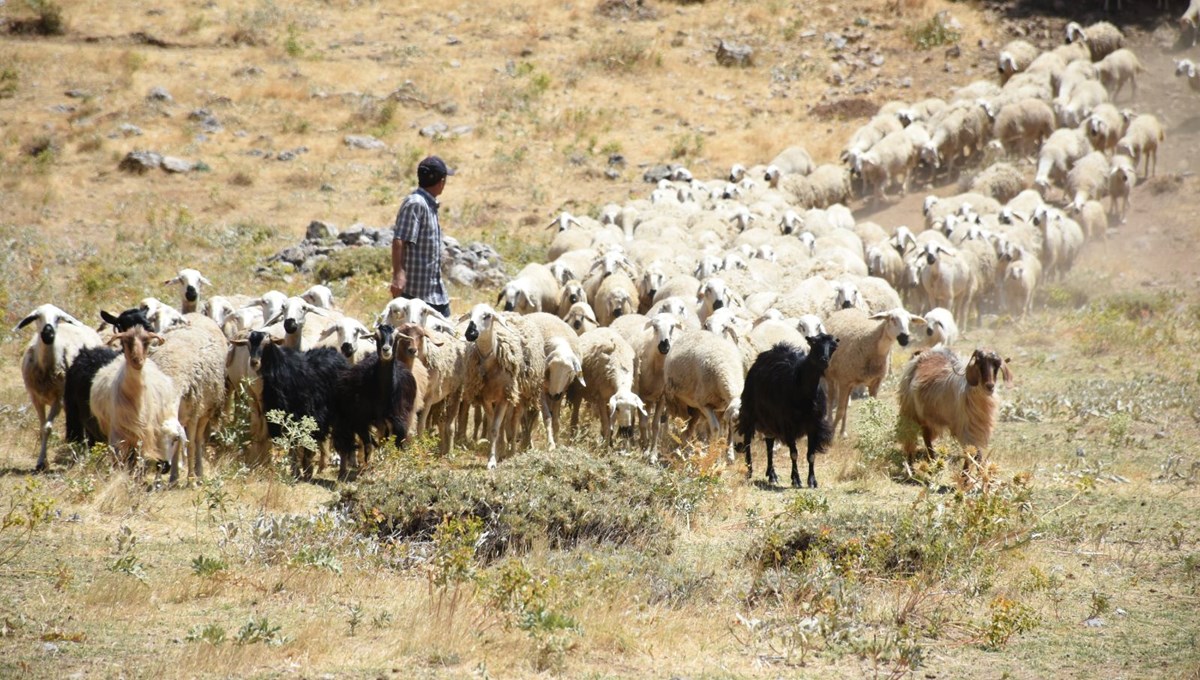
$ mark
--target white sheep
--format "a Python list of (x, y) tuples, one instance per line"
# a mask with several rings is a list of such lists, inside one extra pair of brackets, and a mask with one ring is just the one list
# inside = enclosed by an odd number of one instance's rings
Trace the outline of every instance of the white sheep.
[(497, 298), (497, 304), (503, 304), (503, 311), (514, 311), (522, 314), (545, 311), (557, 310), (561, 291), (560, 283), (547, 266), (539, 263), (530, 263), (523, 268), (515, 278), (506, 283)]
[(37, 334), (31, 338), (22, 355), (21, 370), (24, 384), (37, 415), (39, 430), (39, 452), (35, 470), (40, 471), (47, 469), (47, 448), (53, 420), (62, 408), (67, 369), (81, 349), (100, 346), (101, 338), (96, 332), (65, 311), (52, 304), (44, 304), (37, 307), (14, 328), (14, 332), (37, 321)]
[(1110, 165), (1109, 161), (1103, 152), (1097, 150), (1091, 152), (1078, 160), (1067, 174), (1066, 185), (1067, 194), (1073, 205), (1081, 207), (1087, 200), (1100, 198), (1106, 195), (1108, 189)]
[(209, 318), (197, 313), (185, 314), (187, 324), (170, 330), (163, 335), (164, 343), (149, 355), (154, 363), (172, 382), (179, 396), (178, 417), (187, 435), (187, 453), (183, 458), (186, 464), (182, 470), (173, 464), (169, 479), (173, 484), (181, 473), (198, 480), (203, 479), (203, 456), (210, 432), (226, 402), (226, 363), (228, 342), (220, 327)]
[[(295, 350), (304, 350), (313, 347), (323, 331), (333, 322), (335, 316), (340, 317), (339, 313), (317, 307), (298, 297), (290, 297), (285, 302), (282, 309), (274, 316), (263, 321), (267, 326), (281, 322), (285, 333), (282, 345)], [(307, 322), (306, 317), (310, 314), (322, 318), (323, 322), (313, 323)]]
[(1094, 108), (1109, 101), (1107, 90), (1098, 80), (1087, 80), (1071, 88), (1066, 96), (1061, 95), (1055, 101), (1054, 107), (1060, 126), (1073, 127), (1080, 125), (1090, 114)]
[(1010, 163), (998, 162), (989, 166), (972, 178), (969, 188), (971, 192), (990, 197), (1002, 203), (1012, 199), (1025, 189), (1024, 174)]
[(1175, 72), (1176, 77), (1182, 77), (1186, 78), (1189, 88), (1194, 92), (1200, 92), (1200, 70), (1193, 61), (1187, 58), (1182, 60), (1177, 60)]
[[(480, 384), (468, 390), (481, 404), (487, 417), (490, 446), (488, 469), (494, 469), (498, 461), (498, 452), (506, 439), (511, 452), (516, 450), (515, 429), (526, 408), (538, 403), (544, 386), (545, 364), (544, 342), (539, 327), (518, 315), (503, 317), (488, 305), (481, 303), (472, 308), (464, 337), (473, 344), (469, 360), (480, 364)], [(526, 437), (530, 434), (527, 426)]]
[(641, 445), (647, 450), (657, 443), (662, 419), (666, 415), (658, 411), (665, 385), (664, 370), (665, 359), (671, 350), (675, 339), (683, 332), (684, 326), (680, 318), (668, 312), (662, 312), (648, 318), (642, 330), (631, 343), (636, 355), (636, 370), (634, 390), (642, 400), (648, 413), (640, 418)]
[(900, 109), (895, 114), (905, 128), (911, 127), (916, 123), (927, 121), (940, 111), (946, 108), (947, 104), (943, 99), (931, 97)]
[(333, 294), (330, 288), (322, 284), (315, 284), (303, 292), (299, 297), (312, 305), (323, 309), (330, 310), (335, 310)]
[(377, 316), (377, 323), (390, 325), (395, 328), (408, 323), (419, 325), (431, 330), (438, 330), (452, 335), (457, 332), (453, 324), (440, 312), (419, 298), (394, 298), (387, 304), (382, 312)]
[(562, 400), (571, 384), (578, 380), (581, 386), (586, 385), (580, 356), (565, 338), (552, 337), (545, 340), (549, 349), (545, 354), (546, 373), (544, 387), (541, 397), (541, 405), (544, 419), (548, 420), (550, 424), (547, 428), (548, 447), (553, 451), (556, 447), (556, 441), (559, 431), (559, 422)]
[(1130, 83), (1132, 90), (1132, 99), (1137, 101), (1137, 74), (1145, 70), (1135, 53), (1126, 48), (1120, 48), (1109, 54), (1095, 64), (1096, 72), (1100, 81), (1108, 91), (1111, 99), (1115, 100), (1117, 96), (1126, 83)]
[(172, 328), (186, 324), (185, 316), (173, 307), (153, 297), (147, 297), (140, 300), (139, 307), (151, 325), (153, 331), (160, 334)]
[[(422, 396), (423, 408), (419, 415), (418, 430), (425, 431), (435, 406), (442, 405), (442, 417), (439, 426), (439, 449), (444, 456), (453, 446), (457, 430), (457, 416), (464, 397), (463, 390), (469, 379), (478, 382), (478, 363), (471, 364), (468, 360), (468, 344), (455, 335), (432, 329), (425, 329), (423, 342), (417, 343), (418, 358), (427, 371), (427, 390)], [(411, 324), (404, 324), (400, 328), (409, 328)]]
[(1056, 121), (1054, 111), (1046, 102), (1036, 98), (1026, 98), (1005, 105), (996, 113), (993, 125), (993, 135), (1010, 155), (1028, 156), (1040, 147), (1042, 143), (1056, 129)]
[(697, 316), (702, 324), (714, 311), (723, 307), (732, 306), (743, 307), (744, 303), (740, 296), (727, 285), (722, 279), (714, 277), (706, 280), (700, 285), (696, 293), (696, 300), (699, 305)]
[(588, 302), (581, 302), (573, 303), (563, 320), (580, 335), (593, 329), (599, 327), (595, 312)]
[(1091, 144), (1084, 129), (1070, 128), (1062, 128), (1053, 132), (1040, 148), (1034, 182), (1035, 188), (1045, 197), (1052, 183), (1065, 184), (1067, 175), (1075, 162), (1092, 151)]
[(917, 151), (907, 133), (902, 129), (889, 134), (865, 152), (852, 157), (855, 170), (862, 175), (865, 191), (873, 187), (876, 199), (885, 199), (887, 186), (898, 181), (901, 186), (901, 194), (907, 194), (910, 188), (912, 172), (918, 160)]
[(949, 346), (958, 340), (959, 331), (952, 314), (947, 308), (937, 307), (926, 312), (922, 316), (926, 324), (925, 336), (920, 343), (920, 347), (927, 348), (939, 346)]
[(920, 270), (920, 284), (931, 306), (939, 306), (952, 310), (955, 318), (961, 320), (965, 328), (971, 304), (978, 286), (972, 261), (962, 251), (931, 242), (923, 247), (914, 255), (924, 261), (924, 265)]
[(1124, 37), (1120, 30), (1108, 22), (1098, 22), (1083, 28), (1078, 22), (1069, 22), (1066, 27), (1066, 38), (1068, 43), (1081, 42), (1088, 48), (1091, 60), (1097, 62), (1123, 46)]
[(1018, 247), (1012, 255), (1012, 259), (1005, 264), (1005, 269), (1000, 283), (1001, 303), (1008, 313), (1023, 320), (1032, 309), (1032, 304), (1037, 285), (1041, 277), (1041, 264), (1038, 258), (1027, 253)]
[[(663, 367), (665, 384), (659, 412), (664, 414), (666, 406), (703, 416), (708, 428), (710, 441), (727, 433), (721, 428), (729, 424), (725, 413), (736, 406), (744, 387), (744, 370), (742, 358), (737, 346), (727, 340), (703, 330), (691, 330), (683, 333), (676, 339)], [(685, 438), (691, 435), (698, 421), (691, 417)], [(727, 451), (732, 460), (732, 447)]]
[(1116, 107), (1109, 103), (1103, 103), (1094, 108), (1085, 121), (1088, 137), (1094, 149), (1111, 154), (1124, 131), (1126, 121), (1124, 117)]
[[(779, 174), (795, 174), (806, 175), (812, 172), (815, 167), (812, 157), (802, 146), (790, 146), (782, 151), (769, 163), (765, 174), (769, 175), (773, 167)], [(765, 180), (770, 181), (769, 176)]]
[(1030, 65), (1040, 54), (1040, 50), (1025, 40), (1018, 39), (1009, 42), (1002, 49), (997, 58), (997, 68), (1000, 75), (1000, 81), (1003, 86), (1014, 74), (1027, 70)]
[(349, 364), (353, 365), (358, 363), (369, 354), (376, 352), (375, 333), (356, 319), (348, 316), (343, 316), (335, 320), (320, 332), (315, 347), (332, 347), (338, 350), (347, 360)]
[[(897, 432), (908, 462), (912, 464), (919, 432), (929, 453), (933, 456), (933, 441), (947, 431), (963, 446), (975, 449), (970, 454), (978, 465), (983, 451), (987, 446), (998, 418), (999, 402), (995, 394), (997, 380), (1002, 375), (1007, 385), (1011, 384), (1012, 376), (1006, 361), (994, 352), (976, 349), (965, 366), (952, 350), (941, 348), (916, 354), (905, 367), (899, 386), (899, 421)], [(964, 467), (965, 471), (971, 462), (969, 458)]]
[(1109, 177), (1108, 193), (1111, 201), (1109, 213), (1120, 217), (1120, 223), (1125, 224), (1130, 202), (1130, 196), (1137, 183), (1137, 173), (1133, 159), (1123, 154), (1118, 154), (1113, 157)]
[(591, 299), (596, 319), (601, 327), (606, 327), (622, 315), (637, 313), (639, 306), (639, 292), (637, 286), (630, 277), (620, 271), (604, 278)]
[(1158, 145), (1165, 140), (1165, 131), (1162, 125), (1156, 117), (1150, 114), (1140, 114), (1133, 118), (1124, 135), (1118, 141), (1115, 148), (1115, 153), (1129, 155), (1134, 161), (1135, 167), (1145, 158), (1144, 178), (1156, 175)]
[(571, 427), (574, 431), (578, 425), (578, 406), (581, 400), (587, 402), (597, 412), (606, 444), (612, 445), (614, 423), (622, 434), (631, 436), (639, 415), (647, 416), (645, 406), (640, 397), (633, 392), (635, 365), (635, 351), (621, 334), (610, 328), (598, 328), (579, 337), (579, 342), (584, 379), (578, 387), (572, 388), (570, 395), (574, 408)]
[(825, 374), (825, 379), (829, 389), (829, 407), (831, 415), (836, 414), (832, 422), (836, 433), (840, 421), (842, 437), (845, 435), (850, 394), (856, 386), (865, 385), (871, 396), (876, 396), (880, 385), (888, 373), (892, 343), (897, 342), (902, 346), (907, 346), (910, 340), (911, 324), (924, 324), (923, 319), (900, 308), (871, 315), (857, 309), (847, 309), (836, 312), (825, 319), (825, 325), (838, 342), (838, 349)]
[(1108, 226), (1108, 214), (1100, 201), (1094, 200), (1088, 200), (1081, 207), (1069, 206), (1069, 211), (1076, 216), (1076, 220), (1087, 239), (1093, 238), (1106, 239)]
[(123, 354), (99, 370), (93, 380), (90, 392), (90, 409), (101, 431), (105, 434), (119, 461), (125, 464), (133, 463), (133, 453), (139, 450), (143, 459), (170, 461), (173, 477), (182, 466), (186, 454), (186, 433), (178, 418), (180, 407), (180, 395), (173, 382), (148, 356), (149, 344), (163, 341), (161, 336), (147, 331), (139, 324), (114, 336), (110, 342), (121, 342)]
[(183, 313), (198, 312), (201, 285), (212, 286), (211, 282), (198, 271), (190, 268), (185, 268), (178, 271), (175, 277), (164, 281), (163, 285), (179, 284), (182, 289), (181, 304), (180, 308)]

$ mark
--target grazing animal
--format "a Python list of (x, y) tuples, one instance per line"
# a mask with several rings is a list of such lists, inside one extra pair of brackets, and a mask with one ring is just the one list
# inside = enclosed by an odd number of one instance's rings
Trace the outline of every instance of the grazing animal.
[(331, 430), (333, 445), (339, 456), (339, 478), (348, 480), (352, 468), (357, 468), (355, 439), (362, 444), (364, 465), (369, 464), (372, 447), (371, 427), (375, 428), (377, 432), (390, 434), (398, 447), (406, 440), (416, 395), (416, 382), (412, 372), (397, 357), (399, 335), (391, 325), (383, 324), (378, 327), (374, 335), (376, 351), (340, 374), (336, 381), (334, 410)]
[(801, 487), (797, 466), (796, 439), (801, 436), (807, 437), (808, 488), (817, 488), (817, 482), (814, 471), (815, 454), (826, 450), (833, 437), (833, 428), (827, 414), (827, 393), (821, 380), (839, 343), (828, 333), (806, 338), (810, 348), (807, 355), (795, 347), (781, 342), (757, 357), (746, 378), (737, 425), (749, 474), (752, 469), (751, 442), (755, 431), (763, 433), (767, 452), (767, 478), (772, 485), (778, 482), (773, 462), (773, 447), (776, 439), (782, 439), (788, 446), (792, 462), (791, 481), (793, 487)]
[(1011, 384), (1012, 374), (1006, 363), (995, 351), (976, 349), (966, 364), (951, 350), (944, 348), (917, 353), (905, 367), (898, 390), (900, 407), (898, 433), (901, 445), (911, 466), (916, 446), (917, 432), (921, 434), (927, 450), (932, 453), (933, 441), (948, 431), (963, 447), (974, 447), (976, 456), (986, 448), (990, 440), (998, 416), (998, 400), (995, 393), (997, 378), (1002, 376), (1007, 384)]
[(47, 446), (53, 420), (62, 408), (67, 370), (82, 348), (101, 346), (100, 336), (68, 313), (50, 303), (36, 308), (17, 325), (13, 332), (37, 321), (39, 332), (29, 341), (21, 359), (22, 375), (26, 389), (37, 413), (40, 430), (39, 451), (36, 470), (41, 471), (47, 469)]

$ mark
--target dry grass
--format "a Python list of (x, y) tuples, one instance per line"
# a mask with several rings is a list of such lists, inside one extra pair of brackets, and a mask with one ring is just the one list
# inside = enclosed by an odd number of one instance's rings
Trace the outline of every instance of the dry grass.
[[(923, 653), (918, 672), (939, 677), (1186, 676), (1200, 664), (1194, 636), (1200, 577), (1195, 392), (1197, 324), (1194, 291), (1170, 303), (1128, 299), (1140, 262), (1107, 258), (1097, 247), (1069, 279), (1044, 297), (1051, 307), (1024, 324), (997, 323), (987, 343), (1011, 351), (1018, 382), (1004, 397), (1018, 409), (1001, 423), (991, 456), (998, 488), (1028, 472), (1036, 529), (936, 579), (840, 570), (823, 556), (770, 575), (754, 557), (775, 523), (816, 521), (845, 550), (855, 546), (846, 518), (923, 517), (923, 488), (895, 480), (894, 447), (844, 439), (819, 460), (820, 492), (765, 489), (711, 449), (669, 463), (686, 476), (711, 475), (713, 493), (693, 512), (666, 516), (676, 536), (661, 554), (586, 542), (567, 551), (538, 544), (494, 563), (471, 562), (472, 576), (438, 586), (427, 539), (387, 541), (328, 522), (334, 484), (289, 484), (270, 471), (244, 473), (229, 459), (212, 466), (208, 485), (167, 491), (61, 456), (35, 493), (56, 511), (15, 560), (0, 565), (0, 676), (274, 677), (287, 674), (410, 677), (878, 676), (905, 670), (901, 657), (911, 643)], [(418, 157), (437, 152), (460, 170), (444, 197), (447, 228), (460, 239), (489, 238), (516, 252), (535, 253), (546, 218), (564, 207), (593, 214), (604, 203), (645, 196), (641, 165), (685, 161), (700, 178), (722, 175), (733, 162), (763, 163), (792, 143), (831, 163), (856, 121), (821, 121), (808, 112), (814, 104), (932, 96), (992, 67), (978, 40), (997, 40), (993, 20), (977, 7), (938, 0), (844, 4), (827, 13), (794, 3), (661, 3), (658, 20), (609, 19), (587, 4), (454, 2), (436, 8), (347, 0), (226, 6), (161, 2), (152, 11), (99, 9), (83, 0), (62, 0), (68, 34), (58, 38), (11, 37), (0, 49), (0, 232), (10, 256), (0, 259), (0, 306), (9, 327), (35, 305), (51, 300), (87, 318), (148, 295), (173, 296), (158, 283), (182, 266), (197, 266), (225, 293), (307, 287), (305, 277), (255, 279), (251, 272), (264, 256), (298, 239), (311, 219), (389, 224)], [(16, 365), (27, 334), (0, 337), (0, 513), (24, 496), (37, 432)], [(873, 47), (886, 57), (871, 95), (829, 87), (824, 31), (850, 31), (861, 16)], [(905, 31), (946, 9), (961, 22), (961, 56), (949, 75), (939, 49), (913, 57)], [(128, 176), (116, 164), (134, 148), (206, 161), (210, 173)], [(1041, 623), (993, 651), (982, 643), (1002, 599), (1035, 613)], [(355, 315), (374, 314), (387, 300), (382, 280), (335, 283), (335, 295)], [(720, 37), (755, 47), (756, 66), (734, 71), (715, 67), (712, 48)], [(770, 578), (805, 579), (816, 574), (829, 581), (801, 583), (820, 596), (774, 602), (764, 595)], [(261, 521), (312, 518), (316, 529), (270, 543)], [(479, 474), (480, 452), (463, 450), (421, 463)], [(433, 141), (416, 131), (435, 121), (474, 127), (464, 138)], [(802, 619), (831, 612), (835, 600), (845, 618), (825, 636), (807, 630)], [(851, 429), (885, 431), (891, 423), (855, 401)], [(348, 150), (344, 134), (375, 134), (389, 146), (385, 153)], [(209, 109), (225, 128), (201, 140), (188, 113)], [(619, 181), (603, 179), (608, 156), (619, 150), (629, 161)], [(954, 459), (931, 478), (951, 506)], [(513, 575), (529, 574), (519, 598), (504, 600), (495, 593)], [(287, 163), (248, 155), (303, 146), (310, 151)], [(488, 292), (457, 290), (455, 308), (491, 298)], [(174, 103), (146, 102), (155, 85), (170, 90)], [(193, 567), (198, 556), (222, 562), (208, 575)], [(113, 135), (123, 122), (141, 127), (142, 136)], [(1115, 290), (1110, 307), (1078, 308)], [(798, 498), (827, 503), (828, 511), (800, 508)], [(23, 3), (9, 2), (0, 13), (24, 17)], [(1099, 608), (1103, 629), (1081, 624)], [(155, 48), (137, 33), (178, 46)], [(911, 90), (893, 88), (911, 74)]]

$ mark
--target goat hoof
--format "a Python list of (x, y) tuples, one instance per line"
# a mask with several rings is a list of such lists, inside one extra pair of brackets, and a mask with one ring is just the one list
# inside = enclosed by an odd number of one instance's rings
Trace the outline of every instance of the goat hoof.
[(768, 483), (772, 486), (778, 486), (779, 482), (778, 477), (774, 474), (768, 474), (767, 479)]
[(818, 488), (818, 485), (814, 477), (814, 479), (809, 479), (808, 487), (814, 489)]
[(794, 477), (791, 481), (792, 488), (804, 488), (803, 485), (798, 477)]

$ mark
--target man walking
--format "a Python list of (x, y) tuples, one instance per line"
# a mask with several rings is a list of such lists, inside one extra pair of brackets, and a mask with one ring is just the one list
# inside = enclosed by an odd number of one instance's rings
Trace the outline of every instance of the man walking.
[(393, 272), (390, 290), (392, 297), (419, 298), (447, 317), (450, 315), (449, 299), (445, 291), (441, 275), (441, 262), (443, 249), (441, 228), (438, 219), (438, 196), (444, 191), (447, 176), (455, 174), (438, 156), (429, 156), (420, 162), (417, 169), (418, 187), (401, 204), (396, 218), (392, 246), (392, 266)]

